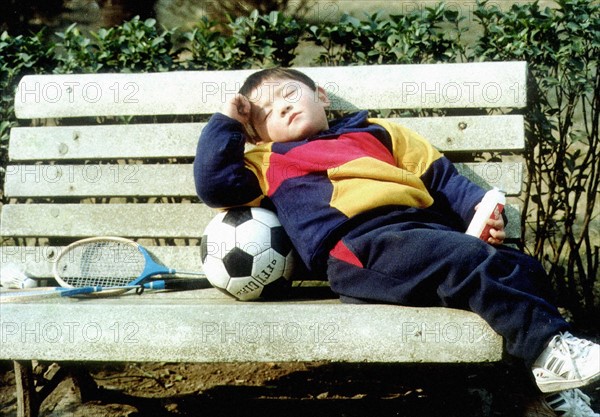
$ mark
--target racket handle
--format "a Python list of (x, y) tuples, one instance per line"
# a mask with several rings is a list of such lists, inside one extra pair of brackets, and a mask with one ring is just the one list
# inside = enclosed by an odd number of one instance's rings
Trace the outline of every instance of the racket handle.
[(87, 287), (72, 288), (56, 287), (55, 290), (63, 297), (69, 297), (94, 293), (98, 292), (102, 292), (108, 290), (115, 290), (119, 289), (123, 290), (127, 290), (139, 288), (139, 286), (116, 286), (112, 287), (92, 286), (85, 286)]
[(185, 275), (196, 276), (204, 278), (206, 278), (206, 274), (202, 272), (199, 272), (183, 271), (171, 269), (169, 273), (171, 274), (180, 275)]
[(155, 280), (157, 281), (148, 282), (143, 284), (144, 289), (151, 289), (155, 290), (166, 289), (166, 282), (163, 280)]
[(88, 287), (72, 288), (60, 290), (61, 296), (68, 296), (68, 297), (93, 293), (100, 292), (107, 290), (116, 289), (134, 289), (138, 287), (134, 286), (117, 286), (113, 287), (91, 286), (86, 286)]
[(184, 279), (180, 278), (178, 279), (162, 280), (158, 280), (145, 283), (143, 285), (145, 289), (162, 290), (162, 289), (177, 290), (184, 290), (203, 289), (212, 287), (209, 282), (205, 279)]
[(102, 291), (102, 287), (82, 287), (80, 288), (63, 288), (61, 289), (57, 288), (58, 291), (62, 297), (67, 297), (79, 295), (83, 294), (87, 294), (95, 292)]

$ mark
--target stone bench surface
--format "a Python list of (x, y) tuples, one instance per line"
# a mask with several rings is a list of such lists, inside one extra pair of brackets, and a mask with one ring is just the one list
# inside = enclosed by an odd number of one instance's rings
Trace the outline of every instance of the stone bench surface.
[(212, 288), (177, 292), (145, 292), (141, 297), (130, 292), (119, 297), (74, 299), (55, 298), (36, 301), (4, 302), (1, 306), (0, 328), (3, 347), (0, 359), (32, 359), (56, 361), (263, 362), (312, 361), (353, 362), (491, 362), (502, 360), (502, 339), (480, 318), (472, 312), (443, 308), (419, 308), (377, 304), (359, 305), (342, 304), (335, 298), (309, 299), (305, 298), (277, 301), (238, 302)]

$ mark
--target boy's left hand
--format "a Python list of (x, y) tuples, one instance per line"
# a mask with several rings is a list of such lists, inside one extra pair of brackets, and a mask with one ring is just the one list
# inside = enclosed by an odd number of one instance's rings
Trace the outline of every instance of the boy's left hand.
[(504, 221), (502, 217), (496, 220), (492, 219), (488, 219), (488, 223), (491, 227), (490, 232), (490, 236), (488, 239), (488, 243), (495, 245), (501, 245), (504, 241), (506, 237)]
[[(496, 220), (492, 219), (488, 219), (487, 224), (491, 226), (491, 229), (489, 230), (490, 236), (486, 242), (493, 245), (502, 245), (506, 237), (504, 220), (502, 216)], [(479, 208), (480, 204), (475, 205), (475, 211)]]

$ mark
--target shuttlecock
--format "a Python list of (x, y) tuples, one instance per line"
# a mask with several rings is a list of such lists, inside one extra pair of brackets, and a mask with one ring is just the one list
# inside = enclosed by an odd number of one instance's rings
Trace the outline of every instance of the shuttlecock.
[(8, 265), (3, 265), (0, 269), (0, 284), (3, 288), (10, 289), (20, 289), (37, 287), (37, 281), (28, 276), (22, 269), (15, 265), (10, 264)]

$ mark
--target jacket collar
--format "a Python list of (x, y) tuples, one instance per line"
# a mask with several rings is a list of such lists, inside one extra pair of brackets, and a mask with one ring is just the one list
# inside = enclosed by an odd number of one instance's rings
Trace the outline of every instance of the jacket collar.
[(367, 124), (368, 111), (364, 110), (343, 117), (338, 119), (335, 119), (329, 122), (329, 129), (323, 131), (308, 140), (323, 139), (331, 137), (336, 137), (342, 134), (358, 130), (363, 130)]

